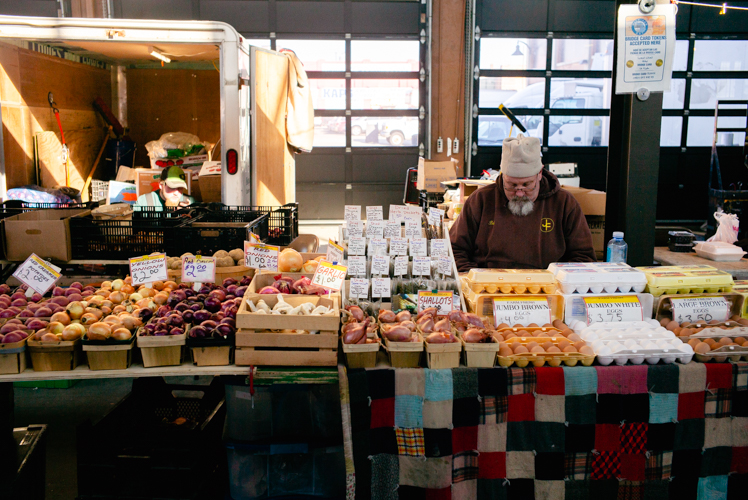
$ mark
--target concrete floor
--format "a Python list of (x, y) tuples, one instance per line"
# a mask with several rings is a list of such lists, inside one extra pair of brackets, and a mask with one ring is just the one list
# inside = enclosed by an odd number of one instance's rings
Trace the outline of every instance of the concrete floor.
[(48, 424), (46, 467), (46, 500), (74, 500), (77, 495), (77, 477), (75, 431), (77, 426), (88, 419), (96, 421), (108, 412), (110, 408), (130, 392), (133, 379), (100, 379), (79, 381), (73, 387), (65, 389), (49, 389), (15, 388), (15, 427), (22, 427), (31, 424)]

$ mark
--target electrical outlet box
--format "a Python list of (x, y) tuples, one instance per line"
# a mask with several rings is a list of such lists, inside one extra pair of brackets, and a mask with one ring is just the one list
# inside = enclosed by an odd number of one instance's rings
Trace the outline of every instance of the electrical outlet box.
[(443, 141), (441, 137), (440, 136), (437, 140), (437, 146), (436, 144), (437, 153), (442, 153), (443, 151)]
[(459, 152), (459, 141), (456, 137), (453, 142), (453, 148), (452, 150), (454, 154), (460, 153)]

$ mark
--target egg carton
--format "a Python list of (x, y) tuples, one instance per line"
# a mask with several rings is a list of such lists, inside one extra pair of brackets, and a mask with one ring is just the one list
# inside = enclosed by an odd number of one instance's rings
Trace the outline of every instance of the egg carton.
[(616, 340), (598, 340), (589, 344), (597, 356), (599, 364), (606, 366), (614, 363), (618, 365), (624, 365), (629, 362), (639, 365), (645, 362), (649, 364), (656, 364), (661, 361), (667, 364), (677, 361), (684, 364), (690, 362), (694, 355), (693, 347), (676, 339), (667, 340), (629, 339), (622, 343)]
[(717, 339), (726, 337), (733, 339), (740, 337), (748, 338), (748, 327), (737, 327), (726, 329), (710, 327), (684, 338), (690, 339), (693, 338), (713, 338)]
[[(563, 294), (586, 294), (643, 292), (647, 284), (647, 280), (644, 273), (624, 264), (616, 263), (612, 265), (602, 266), (596, 263), (581, 263), (573, 266), (566, 266), (559, 264), (554, 273)], [(600, 263), (604, 265), (613, 263)]]
[(584, 321), (576, 320), (569, 323), (569, 327), (577, 333), (587, 330), (625, 330), (633, 328), (634, 329), (652, 329), (663, 328), (658, 321), (652, 319), (648, 319), (643, 321), (623, 322), (600, 322), (588, 324)]
[(616, 329), (593, 329), (589, 328), (579, 333), (579, 336), (586, 342), (594, 342), (598, 340), (612, 340), (625, 341), (629, 339), (654, 340), (670, 340), (677, 339), (674, 333), (662, 327), (657, 328), (638, 328)]
[(694, 355), (695, 360), (701, 362), (708, 362), (713, 361), (718, 362), (733, 361), (735, 362), (743, 360), (748, 360), (748, 347), (734, 346), (724, 346), (704, 354), (696, 353)]
[(463, 285), (475, 293), (511, 293), (522, 294), (526, 293), (537, 294), (541, 293), (554, 294), (557, 289), (557, 283), (552, 273), (545, 270), (526, 269), (471, 269), (467, 276), (463, 278)]
[(576, 353), (526, 353), (522, 354), (515, 354), (507, 356), (498, 356), (499, 365), (503, 367), (509, 367), (514, 365), (522, 369), (530, 364), (536, 367), (540, 367), (545, 365), (557, 367), (563, 364), (567, 366), (575, 366), (579, 364), (583, 366), (591, 366), (595, 359), (595, 355)]

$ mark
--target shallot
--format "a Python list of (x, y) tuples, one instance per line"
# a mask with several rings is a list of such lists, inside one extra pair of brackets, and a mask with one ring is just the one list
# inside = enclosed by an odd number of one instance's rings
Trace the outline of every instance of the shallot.
[(396, 322), (396, 317), (395, 313), (390, 310), (380, 309), (378, 316), (378, 320), (382, 323), (392, 323)]
[(453, 334), (449, 333), (439, 332), (435, 332), (424, 338), (429, 343), (452, 343), (457, 341)]

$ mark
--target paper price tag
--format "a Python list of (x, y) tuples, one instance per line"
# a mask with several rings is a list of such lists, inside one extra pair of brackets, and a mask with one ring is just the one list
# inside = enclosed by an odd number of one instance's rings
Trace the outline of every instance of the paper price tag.
[(344, 220), (348, 222), (353, 221), (357, 221), (361, 220), (361, 206), (359, 205), (352, 206), (347, 204), (344, 208)]
[(366, 251), (366, 237), (350, 237), (348, 247), (348, 255), (365, 255)]
[(495, 298), (493, 302), (494, 316), (494, 323), (496, 327), (503, 323), (510, 325), (520, 324), (524, 326), (534, 323), (539, 325), (543, 325), (551, 322), (551, 311), (546, 297), (502, 297), (500, 298)]
[(133, 258), (129, 258), (130, 272), (133, 286), (159, 281), (168, 281), (168, 271), (166, 255), (162, 253), (161, 254), (151, 255)]
[(367, 218), (367, 222), (378, 220), (380, 221), (383, 220), (383, 206), (367, 206), (366, 209)]
[(585, 304), (587, 320), (588, 324), (603, 322), (619, 322), (644, 321), (642, 306), (637, 296), (633, 295), (631, 296), (597, 297), (588, 297), (583, 299)]
[(367, 238), (384, 238), (385, 221), (381, 220), (367, 220), (366, 225), (366, 230)]
[(448, 241), (445, 239), (432, 239), (431, 242), (431, 257), (449, 256)]
[(369, 255), (387, 255), (387, 251), (388, 247), (387, 240), (383, 238), (374, 238), (369, 241)]
[(417, 238), (410, 239), (410, 255), (416, 257), (414, 256), (419, 256), (423, 257), (427, 256), (427, 238)]
[(431, 261), (429, 257), (413, 257), (413, 269), (412, 274), (415, 276), (426, 276), (431, 274)]
[(327, 248), (326, 259), (327, 261), (335, 263), (336, 262), (343, 262), (344, 258), (344, 248), (333, 241), (329, 239)]
[(452, 260), (448, 257), (440, 257), (438, 261), (438, 272), (445, 276), (452, 276)]
[(449, 314), (449, 312), (453, 310), (453, 291), (440, 291), (432, 292), (420, 290), (418, 293), (417, 308), (419, 313), (428, 308), (437, 308), (437, 315), (443, 316)]
[(391, 283), (390, 278), (372, 278), (372, 297), (381, 298), (387, 298), (391, 296)]
[(43, 295), (58, 281), (61, 276), (59, 267), (55, 266), (32, 253), (16, 270), (13, 274), (18, 280), (27, 285), (32, 292), (29, 296), (36, 292)]
[(348, 238), (355, 237), (359, 237), (363, 236), (364, 225), (363, 221), (357, 220), (347, 222)]
[(428, 215), (429, 225), (440, 225), (442, 221), (444, 214), (444, 210), (431, 207), (429, 210)]
[(405, 225), (405, 237), (410, 239), (421, 238), (422, 234), (420, 220), (416, 222), (408, 220), (406, 220)]
[(279, 246), (274, 246), (249, 242), (245, 241), (244, 249), (245, 257), (245, 266), (261, 270), (266, 270), (277, 271), (278, 267)]
[(414, 218), (420, 221), (423, 211), (421, 207), (417, 205), (406, 205), (405, 208), (406, 218)]
[(398, 256), (395, 258), (394, 271), (394, 276), (402, 276), (408, 274), (409, 256)]
[(384, 230), (384, 238), (397, 238), (401, 237), (401, 227), (400, 222), (391, 219), (386, 222)]
[(369, 292), (369, 280), (365, 278), (350, 278), (350, 285), (349, 294), (351, 298), (365, 299), (368, 298)]
[(389, 258), (385, 256), (372, 256), (371, 267), (371, 275), (389, 275)]
[(343, 285), (347, 272), (347, 267), (340, 265), (335, 265), (329, 262), (323, 261), (319, 263), (312, 279), (312, 283), (334, 291), (339, 291)]
[(714, 320), (723, 321), (729, 320), (730, 314), (730, 306), (725, 297), (694, 297), (692, 298), (672, 298), (671, 301), (673, 309), (673, 319), (680, 323), (687, 321), (690, 322), (697, 322), (701, 321), (706, 322)]
[(182, 260), (182, 274), (181, 281), (191, 283), (215, 283), (215, 257), (193, 256), (195, 257), (185, 256)]
[(403, 222), (407, 209), (404, 205), (390, 205), (389, 212), (389, 220), (399, 223)]
[(401, 238), (390, 238), (390, 255), (408, 255), (408, 240), (405, 238)]
[(348, 261), (348, 274), (351, 276), (366, 276), (366, 256), (349, 256)]

